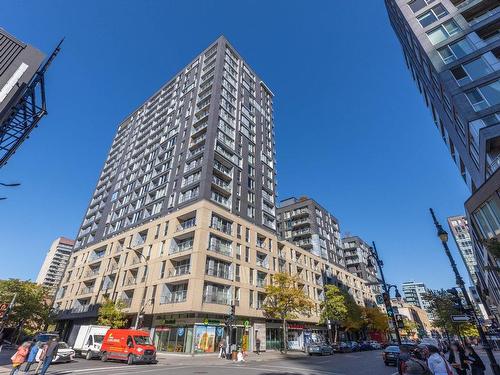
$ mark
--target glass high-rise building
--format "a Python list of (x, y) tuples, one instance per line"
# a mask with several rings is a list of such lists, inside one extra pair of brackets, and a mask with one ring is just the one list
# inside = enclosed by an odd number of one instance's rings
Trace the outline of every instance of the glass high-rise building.
[(402, 47), (405, 61), (439, 132), (472, 195), (465, 204), (477, 265), (478, 291), (486, 306), (491, 306), (490, 315), (500, 316), (500, 280), (498, 273), (490, 271), (498, 267), (499, 260), (488, 241), (500, 239), (500, 46), (500, 5), (498, 0), (385, 0), (390, 21)]

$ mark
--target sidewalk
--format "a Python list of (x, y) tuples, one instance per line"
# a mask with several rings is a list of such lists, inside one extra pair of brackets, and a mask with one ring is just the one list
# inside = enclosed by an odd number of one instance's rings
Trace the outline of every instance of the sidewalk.
[[(191, 364), (199, 361), (208, 364), (219, 364), (222, 362), (230, 362), (230, 360), (218, 358), (218, 354), (214, 353), (206, 354), (194, 354), (162, 353), (158, 351), (157, 357), (160, 362), (167, 362), (174, 365)], [(307, 356), (304, 352), (289, 352), (285, 355), (277, 351), (266, 351), (258, 355), (255, 353), (249, 353), (245, 359), (246, 362), (259, 362), (280, 359), (292, 359), (301, 358)]]

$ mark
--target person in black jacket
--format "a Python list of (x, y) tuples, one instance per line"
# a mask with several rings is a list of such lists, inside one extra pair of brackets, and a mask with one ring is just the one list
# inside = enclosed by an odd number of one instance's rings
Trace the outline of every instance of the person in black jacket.
[(467, 375), (467, 371), (468, 367), (467, 363), (465, 362), (466, 358), (464, 350), (458, 342), (451, 343), (450, 349), (449, 356), (448, 360), (450, 364), (455, 370), (458, 375)]
[(482, 360), (479, 356), (475, 351), (471, 345), (466, 345), (465, 347), (466, 363), (470, 366), (472, 375), (484, 375), (486, 369), (484, 364)]

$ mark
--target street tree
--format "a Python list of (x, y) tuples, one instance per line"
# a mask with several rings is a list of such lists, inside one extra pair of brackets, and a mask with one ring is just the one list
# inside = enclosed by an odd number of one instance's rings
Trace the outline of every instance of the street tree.
[(365, 307), (362, 314), (365, 320), (365, 327), (368, 332), (379, 332), (385, 334), (389, 330), (389, 326), (388, 319), (387, 315), (381, 311), (378, 307)]
[(418, 327), (419, 327), (417, 323), (409, 319), (405, 316), (403, 316), (403, 328), (400, 328), (400, 333), (404, 336), (410, 337), (411, 338), (415, 336), (418, 332)]
[(320, 314), (321, 323), (326, 324), (329, 320), (334, 329), (334, 335), (333, 342), (337, 342), (338, 330), (338, 325), (346, 319), (348, 311), (347, 308), (344, 295), (338, 287), (334, 285), (325, 285), (325, 299), (321, 303), (321, 316)]
[(274, 319), (278, 319), (282, 322), (283, 328), (283, 347), (286, 354), (287, 351), (287, 321), (296, 319), (300, 316), (311, 316), (311, 311), (315, 306), (313, 302), (298, 285), (300, 281), (298, 277), (284, 273), (277, 273), (272, 276), (272, 282), (265, 287), (266, 298), (263, 307), (265, 315), (270, 318)]
[(9, 304), (14, 296), (16, 295), (15, 303), (4, 324), (4, 328), (15, 328), (18, 337), (22, 331), (25, 335), (32, 335), (41, 330), (46, 329), (53, 319), (50, 294), (48, 289), (33, 282), (16, 279), (9, 279), (7, 280), (0, 280), (0, 303), (4, 304)]
[(442, 328), (445, 332), (461, 336), (473, 337), (478, 337), (478, 332), (474, 325), (469, 322), (464, 322), (458, 323), (452, 321), (452, 315), (463, 315), (463, 311), (461, 311), (459, 307), (455, 305), (448, 292), (444, 290), (439, 290), (435, 291), (429, 291), (423, 295), (423, 299), (429, 303), (429, 309), (434, 317), (433, 325), (437, 328)]
[(127, 319), (125, 313), (123, 312), (124, 306), (123, 302), (119, 301), (115, 302), (108, 298), (106, 298), (100, 307), (98, 313), (98, 324), (106, 326), (110, 326), (112, 328), (121, 328), (125, 327), (127, 323)]
[(356, 302), (351, 294), (345, 289), (341, 289), (341, 293), (343, 294), (345, 302), (347, 309), (347, 313), (341, 324), (344, 327), (345, 331), (353, 333), (362, 330), (365, 323), (363, 317), (363, 309)]

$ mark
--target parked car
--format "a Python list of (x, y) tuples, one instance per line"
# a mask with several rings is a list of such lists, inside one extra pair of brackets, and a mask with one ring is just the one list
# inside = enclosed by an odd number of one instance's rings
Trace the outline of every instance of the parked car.
[(333, 347), (324, 343), (314, 343), (316, 344), (311, 344), (308, 348), (308, 354), (312, 356), (313, 354), (324, 355), (329, 355), (333, 354)]
[(366, 342), (361, 342), (359, 345), (359, 350), (362, 351), (368, 351), (373, 349), (370, 343), (369, 343), (365, 341)]
[(382, 345), (379, 342), (375, 341), (370, 341), (369, 343), (373, 350), (378, 350), (382, 349)]
[(106, 333), (102, 344), (100, 354), (102, 362), (105, 362), (110, 359), (121, 360), (126, 361), (128, 365), (130, 365), (141, 362), (144, 363), (157, 363), (156, 358), (156, 349), (149, 336), (149, 332), (145, 331), (129, 329), (109, 329)]
[(58, 344), (57, 355), (53, 358), (52, 363), (67, 363), (73, 361), (75, 357), (75, 352), (66, 342), (60, 341)]
[(345, 342), (340, 342), (332, 345), (332, 348), (334, 352), (344, 353), (353, 351), (349, 343)]
[(350, 344), (351, 351), (358, 351), (360, 350), (360, 346), (357, 342), (353, 341), (348, 342), (349, 346)]
[(384, 349), (383, 354), (383, 360), (385, 365), (388, 366), (392, 364), (397, 367), (400, 351), (399, 347), (395, 345), (392, 346), (388, 346)]

